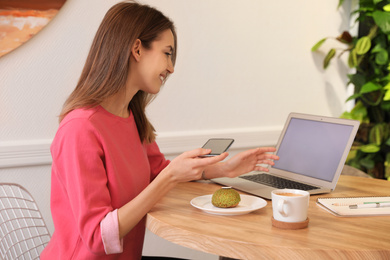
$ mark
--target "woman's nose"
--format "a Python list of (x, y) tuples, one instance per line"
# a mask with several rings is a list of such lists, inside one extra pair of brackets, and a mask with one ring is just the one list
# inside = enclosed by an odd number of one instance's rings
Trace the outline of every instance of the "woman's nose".
[(168, 64), (167, 70), (170, 74), (174, 73), (174, 68), (173, 63), (171, 59), (169, 59)]

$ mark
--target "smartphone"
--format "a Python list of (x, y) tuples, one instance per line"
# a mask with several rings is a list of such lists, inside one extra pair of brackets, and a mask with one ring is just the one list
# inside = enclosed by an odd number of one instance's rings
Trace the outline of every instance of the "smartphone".
[(211, 153), (206, 155), (201, 156), (203, 157), (209, 157), (219, 155), (228, 150), (234, 141), (234, 139), (222, 138), (211, 138), (204, 144), (202, 148), (207, 149), (211, 149)]

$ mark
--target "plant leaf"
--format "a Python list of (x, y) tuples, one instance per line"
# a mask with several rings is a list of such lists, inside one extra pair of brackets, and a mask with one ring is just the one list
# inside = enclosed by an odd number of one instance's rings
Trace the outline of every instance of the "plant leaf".
[(375, 164), (374, 160), (369, 157), (369, 156), (366, 157), (360, 160), (360, 164), (364, 167), (368, 169), (373, 169), (375, 165)]
[(367, 36), (362, 36), (357, 42), (355, 47), (357, 55), (362, 55), (368, 52), (371, 47), (371, 39)]
[(383, 139), (385, 139), (386, 131), (385, 126), (382, 124), (377, 124), (370, 130), (369, 135), (369, 142), (378, 146), (380, 146), (382, 142)]
[(389, 101), (390, 99), (390, 89), (387, 89), (385, 94), (383, 98), (384, 101)]
[(349, 112), (345, 111), (341, 114), (340, 118), (347, 119), (355, 119), (351, 116), (353, 115)]
[(383, 9), (384, 11), (389, 12), (390, 12), (390, 4), (388, 4), (384, 6)]
[(390, 13), (385, 12), (381, 11), (374, 11), (372, 14), (373, 18), (375, 22), (384, 33), (386, 34), (390, 33)]
[(354, 49), (350, 51), (348, 59), (348, 66), (351, 68), (353, 68), (357, 67), (358, 63), (356, 51), (355, 49)]
[(345, 0), (339, 0), (339, 2), (337, 8), (337, 9), (341, 7), (344, 1)]
[(351, 96), (347, 98), (346, 102), (348, 102), (348, 101), (356, 99), (360, 97), (362, 95), (359, 93), (352, 95)]
[(326, 40), (328, 38), (324, 38), (322, 39), (315, 44), (311, 49), (312, 52), (317, 51), (322, 45)]
[(355, 91), (360, 91), (361, 87), (366, 83), (366, 77), (364, 75), (357, 73), (353, 74), (349, 74), (347, 75), (350, 81), (348, 82), (351, 83), (355, 86)]
[(365, 119), (367, 116), (367, 109), (361, 101), (358, 101), (352, 110), (351, 109), (350, 115), (352, 118), (353, 119), (358, 120), (362, 123)]
[(374, 45), (376, 46), (372, 48), (371, 53), (377, 53), (383, 50), (385, 50), (380, 44), (376, 44), (378, 45)]
[(375, 153), (379, 151), (380, 151), (380, 147), (374, 144), (366, 144), (368, 145), (364, 145), (360, 147), (360, 150), (365, 153)]
[(383, 102), (381, 102), (380, 106), (382, 110), (389, 112), (390, 110), (390, 102), (386, 100), (383, 100)]
[(369, 31), (369, 34), (367, 36), (371, 39), (372, 39), (376, 36), (378, 27), (377, 25), (373, 25)]
[(357, 152), (357, 150), (354, 150), (352, 147), (347, 156), (346, 162), (348, 162), (348, 164), (351, 160), (355, 159)]
[(385, 169), (385, 176), (389, 181), (390, 175), (390, 153), (387, 153), (386, 156), (385, 163), (384, 161)]
[(328, 53), (325, 58), (323, 64), (323, 68), (326, 69), (328, 67), (331, 60), (335, 55), (336, 53), (336, 51), (333, 47)]
[(363, 94), (372, 92), (382, 89), (382, 86), (376, 83), (372, 82), (367, 82), (369, 83), (364, 84), (361, 89), (360, 92), (360, 94)]
[(379, 65), (384, 65), (388, 63), (388, 52), (386, 50), (382, 49), (382, 50), (378, 52), (375, 56), (375, 62)]

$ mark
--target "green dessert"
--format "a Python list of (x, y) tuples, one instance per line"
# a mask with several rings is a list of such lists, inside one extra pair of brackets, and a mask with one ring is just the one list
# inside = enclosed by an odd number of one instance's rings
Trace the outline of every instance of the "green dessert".
[(213, 194), (212, 199), (212, 204), (217, 207), (222, 208), (229, 208), (236, 207), (239, 203), (241, 200), (240, 194), (235, 190), (230, 187), (222, 187), (222, 188), (218, 190)]

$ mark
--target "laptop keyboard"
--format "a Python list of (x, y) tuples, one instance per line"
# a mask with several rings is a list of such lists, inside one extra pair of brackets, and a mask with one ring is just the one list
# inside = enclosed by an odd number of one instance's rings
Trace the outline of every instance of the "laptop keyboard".
[(279, 189), (288, 188), (286, 189), (291, 189), (310, 190), (317, 189), (320, 187), (317, 187), (305, 184), (290, 180), (282, 178), (268, 174), (256, 174), (254, 175), (240, 176), (240, 178), (259, 183), (274, 187)]

